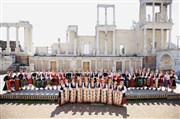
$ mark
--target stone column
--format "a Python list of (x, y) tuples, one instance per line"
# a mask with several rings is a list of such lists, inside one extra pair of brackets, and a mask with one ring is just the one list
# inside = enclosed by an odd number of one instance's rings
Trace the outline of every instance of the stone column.
[(115, 6), (113, 6), (113, 25), (117, 24), (115, 22)]
[(19, 48), (19, 27), (16, 27), (16, 45), (15, 52), (18, 53), (20, 49)]
[(113, 55), (115, 55), (115, 30), (113, 30)]
[(131, 60), (131, 59), (129, 59), (129, 71), (131, 71), (131, 65), (132, 67)]
[(165, 49), (163, 48), (163, 44), (164, 38), (163, 37), (164, 33), (163, 35), (163, 29), (161, 29), (161, 49)]
[(105, 52), (103, 53), (107, 54), (107, 31), (105, 31)]
[(143, 6), (144, 8), (144, 22), (146, 22), (146, 2), (145, 1)]
[(163, 15), (163, 1), (161, 4), (161, 21), (159, 22), (163, 22), (163, 18), (164, 20)]
[(107, 7), (105, 7), (105, 25), (107, 25)]
[(99, 25), (99, 6), (97, 6), (97, 25)]
[(74, 55), (76, 55), (76, 37), (74, 40)]
[(98, 68), (97, 64), (98, 66), (97, 60), (96, 58), (96, 69)]
[(169, 22), (172, 22), (172, 3), (170, 3), (169, 6)]
[(146, 45), (147, 47), (146, 43), (147, 44), (146, 31), (147, 29), (144, 28), (144, 50), (143, 50), (145, 55), (146, 53), (147, 55), (147, 50)]
[(153, 27), (152, 31), (153, 29), (152, 34), (152, 52), (154, 55), (155, 51), (155, 29)]
[(173, 30), (169, 29), (169, 37), (168, 48), (171, 49), (171, 31)]
[(66, 54), (68, 54), (68, 30), (66, 30)]
[(84, 42), (82, 42), (81, 51), (82, 56), (84, 54), (83, 50), (84, 52)]
[(31, 53), (32, 51), (32, 28), (29, 28), (28, 31), (28, 49)]
[(153, 3), (152, 10), (152, 22), (155, 22), (155, 17), (154, 19), (155, 13), (155, 3), (153, 1), (152, 5)]
[(27, 54), (28, 50), (28, 28), (26, 27), (24, 27), (24, 52), (26, 52)]
[(8, 55), (11, 51), (10, 45), (9, 34), (9, 28), (11, 27), (7, 26), (6, 29), (7, 27), (7, 38), (6, 49), (6, 53), (8, 53)]
[(99, 52), (99, 31), (97, 29), (96, 34), (96, 49), (97, 51), (96, 53), (98, 56)]

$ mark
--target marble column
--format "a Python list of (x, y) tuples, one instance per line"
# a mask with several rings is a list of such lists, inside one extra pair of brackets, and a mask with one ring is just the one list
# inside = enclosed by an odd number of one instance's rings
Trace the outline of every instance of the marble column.
[(113, 25), (117, 24), (115, 22), (115, 6), (113, 6)]
[(161, 49), (164, 49), (163, 46), (164, 37), (162, 36), (164, 36), (163, 31), (163, 29), (161, 29)]
[(107, 7), (105, 7), (105, 25), (107, 25)]
[(105, 31), (105, 52), (103, 53), (107, 54), (107, 31)]
[(172, 22), (172, 3), (170, 3), (169, 6), (169, 22)]
[(152, 8), (152, 22), (155, 22), (155, 3), (153, 1), (152, 5), (153, 3)]
[(146, 3), (145, 1), (143, 5), (144, 11), (144, 22), (146, 22)]
[(113, 30), (113, 55), (115, 55), (115, 30)]
[(161, 21), (159, 22), (163, 22), (163, 18), (164, 20), (163, 15), (163, 1), (161, 4)]
[(143, 49), (145, 55), (146, 53), (147, 55), (147, 42), (146, 33), (147, 29), (144, 29), (144, 51)]
[(171, 33), (172, 29), (169, 29), (169, 39), (168, 44), (168, 48), (171, 49)]
[(28, 28), (26, 27), (24, 27), (24, 52), (26, 52), (27, 54), (28, 50)]
[(153, 27), (152, 32), (152, 52), (154, 55), (155, 51), (155, 29)]
[(96, 34), (96, 49), (97, 51), (96, 53), (98, 56), (99, 52), (99, 31), (97, 29)]
[(28, 31), (28, 42), (27, 46), (29, 51), (32, 52), (32, 28), (29, 28)]
[(11, 51), (10, 45), (9, 34), (9, 28), (11, 27), (7, 26), (6, 29), (7, 27), (7, 38), (6, 49), (6, 53), (10, 53)]
[(99, 25), (99, 6), (97, 6), (97, 25)]
[(20, 49), (19, 48), (19, 27), (16, 27), (16, 45), (15, 52), (18, 53)]
[(76, 55), (76, 37), (74, 40), (74, 55)]

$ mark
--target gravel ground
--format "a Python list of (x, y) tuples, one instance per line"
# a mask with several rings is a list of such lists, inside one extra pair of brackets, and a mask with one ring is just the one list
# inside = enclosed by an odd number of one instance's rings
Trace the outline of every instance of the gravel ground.
[(95, 119), (96, 118), (103, 119), (126, 118), (134, 118), (138, 119), (143, 118), (141, 119), (147, 118), (152, 119), (156, 118), (161, 119), (179, 119), (180, 117), (180, 102), (177, 100), (129, 100), (126, 107), (121, 107), (106, 105), (79, 104), (78, 103), (72, 104), (66, 104), (63, 106), (59, 106), (58, 107), (57, 102), (49, 101), (25, 101), (17, 100), (19, 101), (12, 100), (14, 101), (8, 100), (0, 100), (0, 110), (1, 108), (0, 115), (1, 119), (6, 119), (11, 118), (15, 119), (26, 118), (44, 118), (42, 119), (49, 118), (64, 118), (68, 119), (77, 118), (91, 118)]

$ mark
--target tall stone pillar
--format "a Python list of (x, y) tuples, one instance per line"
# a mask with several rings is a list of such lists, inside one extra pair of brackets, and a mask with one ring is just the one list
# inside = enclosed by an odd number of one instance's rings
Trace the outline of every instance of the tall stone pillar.
[(144, 22), (146, 22), (146, 3), (145, 1), (143, 5), (144, 11)]
[(154, 55), (155, 51), (155, 29), (153, 27), (152, 31), (153, 29), (152, 34), (152, 52)]
[(76, 55), (76, 37), (74, 40), (74, 55)]
[(173, 30), (169, 29), (169, 39), (168, 44), (168, 48), (171, 49), (171, 31)]
[(97, 4), (97, 25), (99, 25), (99, 6)]
[(115, 22), (115, 6), (113, 6), (113, 25), (117, 24)]
[(170, 3), (169, 6), (169, 22), (172, 22), (172, 3)]
[(107, 54), (107, 31), (105, 31), (105, 54)]
[(113, 55), (115, 55), (115, 30), (113, 30)]
[(146, 33), (146, 29), (144, 29), (144, 51), (143, 49), (145, 55), (146, 53), (147, 55), (147, 42)]
[(6, 53), (8, 53), (8, 55), (11, 51), (10, 45), (9, 34), (9, 28), (11, 27), (7, 26), (6, 29), (7, 27), (7, 38), (6, 49)]
[(99, 31), (97, 29), (96, 34), (96, 49), (97, 51), (96, 53), (98, 56), (99, 52)]
[(27, 53), (28, 53), (28, 42), (29, 44), (28, 39), (28, 28), (26, 27), (24, 27), (24, 52)]
[(164, 20), (163, 15), (163, 1), (161, 4), (161, 21), (159, 22), (163, 22), (163, 18)]
[(163, 29), (161, 29), (161, 49), (164, 49), (163, 46), (164, 37), (162, 36), (164, 36), (163, 31)]
[(107, 7), (105, 7), (105, 25), (107, 25)]
[(16, 45), (15, 52), (18, 53), (20, 49), (19, 48), (19, 27), (16, 27)]
[(31, 53), (32, 51), (32, 28), (29, 28), (28, 31), (28, 45), (27, 43), (28, 47), (28, 49)]
[(152, 12), (152, 22), (155, 22), (155, 3), (153, 1)]

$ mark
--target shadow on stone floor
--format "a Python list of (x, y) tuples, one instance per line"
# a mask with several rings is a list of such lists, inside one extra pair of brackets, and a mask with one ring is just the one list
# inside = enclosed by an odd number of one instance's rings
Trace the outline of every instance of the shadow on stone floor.
[(74, 115), (77, 113), (80, 113), (80, 115), (84, 115), (84, 113), (88, 113), (88, 115), (104, 115), (105, 113), (109, 113), (109, 115), (112, 115), (114, 112), (116, 116), (118, 116), (122, 115), (124, 117), (122, 118), (127, 118), (129, 116), (127, 112), (127, 107), (120, 107), (107, 105), (101, 106), (97, 106), (89, 104), (80, 104), (76, 103), (72, 104), (68, 103), (70, 104), (66, 104), (62, 106), (57, 106), (53, 112), (51, 113), (50, 117), (55, 117), (53, 116), (58, 115), (62, 113), (68, 113), (70, 111), (74, 112), (71, 114)]

